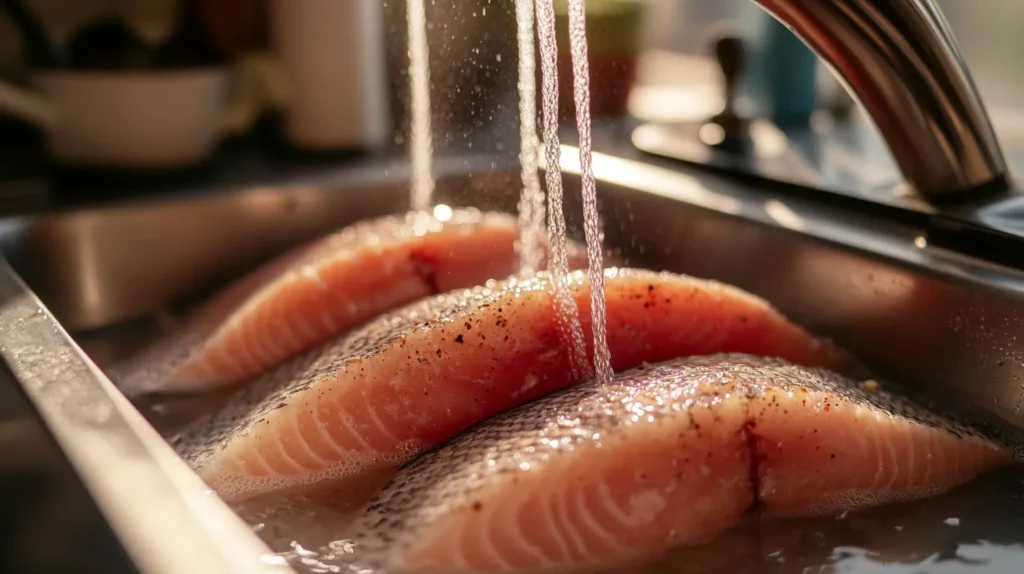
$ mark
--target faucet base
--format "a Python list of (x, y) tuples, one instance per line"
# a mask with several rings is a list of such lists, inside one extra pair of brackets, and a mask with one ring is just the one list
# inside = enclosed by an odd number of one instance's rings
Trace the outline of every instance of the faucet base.
[[(931, 247), (970, 255), (998, 265), (1024, 270), (1024, 185), (1003, 178), (938, 202), (933, 199), (926, 201), (905, 183), (878, 133), (848, 125), (835, 125), (824, 129), (819, 125), (780, 127), (766, 120), (751, 121), (750, 143), (745, 150), (737, 151), (716, 146), (701, 129), (705, 122), (647, 122), (634, 129), (631, 137), (633, 145), (642, 152), (778, 189), (781, 195), (797, 193), (812, 200), (836, 204), (861, 212), (873, 212), (912, 223), (921, 230), (920, 240)], [(1011, 163), (1024, 167), (1024, 154), (1010, 154)]]
[(833, 123), (828, 119), (803, 126), (781, 127), (767, 120), (753, 120), (750, 131), (751, 152), (744, 154), (731, 153), (717, 149), (700, 129), (703, 124), (699, 122), (649, 122), (636, 127), (631, 136), (633, 145), (644, 153), (679, 161), (696, 166), (762, 180), (858, 198), (925, 213), (931, 212), (932, 207), (901, 185), (902, 179), (880, 138), (868, 131), (853, 126), (839, 126), (824, 130), (814, 124)]

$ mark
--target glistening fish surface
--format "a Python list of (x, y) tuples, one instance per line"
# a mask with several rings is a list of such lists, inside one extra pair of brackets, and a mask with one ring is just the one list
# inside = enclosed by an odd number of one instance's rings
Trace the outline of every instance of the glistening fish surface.
[[(185, 430), (175, 445), (202, 478), (225, 499), (238, 500), (269, 493), (323, 487), (349, 492), (354, 498), (372, 493), (405, 461), (478, 422), (514, 406), (586, 379), (572, 379), (568, 344), (562, 340), (549, 279), (544, 273), (531, 278), (516, 278), (429, 298), (388, 314), (281, 365), (242, 389), (225, 409)], [(728, 285), (675, 274), (629, 269), (606, 270), (607, 328), (612, 367), (621, 370), (649, 361), (720, 352), (737, 352), (780, 357), (804, 365), (836, 367), (846, 364), (845, 354), (792, 324), (762, 300)], [(575, 272), (570, 283), (585, 331), (590, 332), (589, 291), (585, 273)]]
[[(520, 234), (515, 217), (507, 214), (460, 209), (442, 221), (428, 212), (412, 212), (362, 221), (277, 257), (222, 290), (192, 315), (186, 325), (112, 371), (111, 378), (128, 394), (206, 391), (242, 383), (293, 356), (378, 315), (429, 295), (471, 286), (512, 274), (519, 264), (515, 246)], [(572, 242), (570, 263), (575, 268), (586, 264), (584, 249)]]
[(826, 514), (936, 495), (1013, 460), (1009, 451), (961, 424), (945, 419), (868, 381), (858, 383), (823, 369), (800, 367), (780, 360), (733, 354), (684, 358), (621, 373), (607, 386), (587, 382), (494, 417), (409, 464), (373, 502), (357, 524), (353, 557), (362, 567), (413, 572), (500, 571), (605, 567), (664, 551), (676, 545), (703, 543), (739, 523), (752, 508), (771, 516), (793, 517)]

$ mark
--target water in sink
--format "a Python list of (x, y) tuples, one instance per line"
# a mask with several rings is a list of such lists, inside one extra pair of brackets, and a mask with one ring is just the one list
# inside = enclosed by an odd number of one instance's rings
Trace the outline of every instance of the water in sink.
[[(750, 518), (742, 525), (701, 546), (677, 548), (656, 559), (599, 571), (607, 574), (1014, 574), (1024, 569), (1024, 472), (1014, 468), (991, 473), (944, 495), (917, 502), (875, 508), (833, 517), (785, 520)], [(356, 571), (338, 565), (338, 556), (353, 549), (345, 544), (321, 545), (322, 533), (306, 530), (303, 539), (294, 540), (288, 534), (304, 530), (295, 521), (268, 522), (257, 525), (261, 536), (302, 573), (341, 572)]]
[[(917, 502), (849, 513), (841, 516), (808, 520), (767, 521), (753, 518), (704, 545), (677, 549), (653, 562), (614, 568), (615, 572), (960, 572), (975, 570), (982, 572), (1019, 571), (1024, 565), (1024, 477), (1018, 469), (993, 473), (945, 495)], [(253, 520), (254, 528), (294, 566), (308, 572), (347, 571), (329, 555), (348, 551), (344, 545), (321, 546), (302, 516), (291, 520)], [(224, 396), (206, 396), (195, 399), (153, 401), (142, 407), (168, 434), (197, 411), (218, 405)], [(582, 156), (586, 228), (593, 277), (601, 279), (601, 253), (592, 175), (587, 173), (588, 158)], [(558, 169), (550, 169), (548, 180), (554, 203), (551, 245), (555, 251), (556, 278), (567, 273), (567, 265), (560, 261), (559, 248), (565, 241), (565, 224), (556, 193), (560, 188)], [(603, 345), (603, 292), (598, 288), (592, 301), (597, 376), (610, 377), (607, 348)], [(417, 197), (429, 197), (429, 134), (425, 145), (414, 153), (414, 164), (421, 166)], [(566, 305), (566, 290), (562, 289), (559, 302), (576, 344), (577, 357), (584, 354), (575, 305)], [(558, 148), (553, 119), (558, 107), (549, 110), (553, 85), (545, 84), (546, 138), (550, 160)], [(554, 41), (549, 29), (541, 29), (541, 53), (545, 63), (553, 59)], [(589, 122), (584, 113), (578, 118), (584, 155)], [(574, 35), (574, 63), (586, 53), (581, 37)], [(409, 26), (422, 26), (422, 2), (410, 2), (417, 7)], [(577, 86), (577, 106), (585, 109), (586, 83)], [(553, 17), (549, 1), (540, 3), (540, 18)], [(582, 20), (582, 0), (570, 2), (577, 20)], [(422, 115), (430, 106), (422, 103), (417, 107)], [(545, 76), (554, 77), (553, 69), (545, 68)], [(422, 198), (413, 202), (427, 204)]]
[[(793, 573), (846, 572), (942, 573), (947, 572), (1017, 572), (1024, 557), (1024, 474), (1015, 468), (992, 473), (942, 496), (915, 502), (854, 512), (837, 517), (800, 520), (760, 520), (754, 518), (703, 546), (676, 549), (662, 558), (643, 564), (608, 571), (612, 573), (711, 572)], [(270, 546), (302, 572), (345, 571), (330, 554), (344, 551), (344, 546), (325, 547), (326, 542), (338, 537), (336, 533), (323, 533), (324, 513), (310, 521), (310, 515), (261, 517), (240, 504), (243, 514)], [(169, 435), (199, 412), (214, 407), (218, 397), (200, 396), (154, 401), (141, 405), (149, 417)], [(84, 348), (102, 365), (124, 353), (124, 341), (141, 342), (146, 334), (159, 330), (152, 323), (121, 332), (121, 344), (110, 338), (81, 339)], [(327, 524), (344, 516), (327, 516)]]
[(849, 513), (841, 516), (801, 520), (759, 521), (755, 519), (703, 547), (679, 549), (639, 570), (650, 574), (674, 572), (686, 573), (817, 574), (821, 573), (884, 574), (1008, 573), (1021, 571), (1024, 562), (1024, 472), (1012, 469), (998, 471), (941, 496), (921, 501)]

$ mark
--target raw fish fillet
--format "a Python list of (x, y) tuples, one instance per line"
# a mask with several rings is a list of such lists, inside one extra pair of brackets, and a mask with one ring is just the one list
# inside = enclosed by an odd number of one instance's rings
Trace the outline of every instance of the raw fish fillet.
[[(577, 381), (570, 376), (569, 355), (561, 338), (547, 273), (531, 278), (509, 280), (429, 298), (377, 319), (279, 367), (246, 386), (224, 410), (184, 431), (177, 448), (203, 479), (225, 499), (238, 500), (270, 492), (328, 486), (348, 492), (354, 497), (372, 494), (405, 461), (489, 416), (589, 377), (589, 370)], [(800, 364), (835, 367), (844, 364), (844, 355), (826, 342), (818, 341), (785, 319), (762, 300), (730, 286), (686, 276), (629, 269), (606, 270), (607, 329), (613, 369), (622, 369), (679, 356), (730, 351), (785, 358)], [(571, 284), (587, 338), (590, 342), (589, 288), (584, 272), (572, 273)]]
[(1012, 461), (1010, 452), (966, 428), (878, 388), (874, 382), (856, 383), (825, 370), (797, 367), (779, 360), (739, 355), (719, 355), (679, 359), (622, 373), (604, 387), (589, 381), (489, 419), (407, 466), (371, 504), (356, 526), (355, 544), (366, 561), (390, 570), (442, 572), (584, 567), (613, 564), (665, 550), (674, 545), (704, 542), (737, 523), (753, 508), (772, 516), (792, 517), (831, 513), (934, 495)]
[[(487, 279), (507, 277), (515, 272), (518, 262), (515, 247), (520, 232), (512, 215), (457, 209), (450, 219), (442, 222), (424, 211), (363, 221), (276, 258), (221, 292), (198, 311), (189, 325), (115, 370), (110, 377), (127, 393), (208, 391), (250, 378), (294, 355), (389, 310), (427, 296), (483, 283)], [(573, 265), (577, 268), (587, 260), (581, 250), (573, 244)]]

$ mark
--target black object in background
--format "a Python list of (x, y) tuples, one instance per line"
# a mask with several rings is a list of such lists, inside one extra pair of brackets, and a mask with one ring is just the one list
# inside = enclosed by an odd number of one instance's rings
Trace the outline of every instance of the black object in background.
[(38, 19), (26, 8), (21, 0), (0, 0), (1, 5), (17, 28), (25, 48), (27, 62), (30, 67), (37, 69), (47, 69), (60, 67), (62, 64), (60, 56)]
[(95, 19), (73, 33), (64, 54), (55, 48), (41, 24), (19, 0), (0, 0), (0, 4), (16, 24), (26, 48), (26, 64), (33, 69), (57, 69), (123, 71), (133, 70), (174, 69), (205, 67), (222, 63), (217, 50), (203, 29), (200, 0), (179, 0), (174, 30), (167, 40), (156, 46), (150, 46), (121, 18), (115, 15), (105, 15)]
[(68, 46), (68, 58), (71, 68), (81, 70), (121, 70), (146, 69), (152, 66), (153, 60), (152, 51), (119, 17), (107, 16), (96, 20), (74, 34)]
[(170, 39), (157, 48), (154, 60), (155, 66), (161, 68), (184, 68), (209, 66), (219, 64), (218, 52), (204, 32), (201, 21), (199, 0), (178, 0), (178, 15), (175, 30)]

